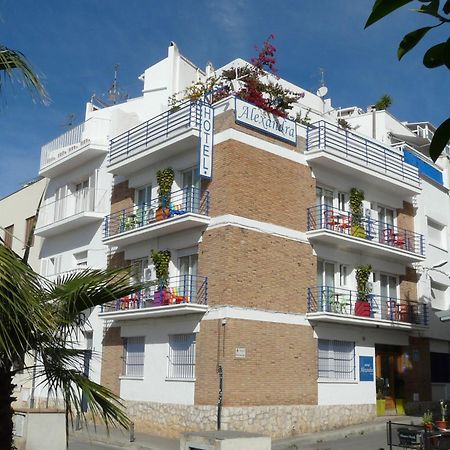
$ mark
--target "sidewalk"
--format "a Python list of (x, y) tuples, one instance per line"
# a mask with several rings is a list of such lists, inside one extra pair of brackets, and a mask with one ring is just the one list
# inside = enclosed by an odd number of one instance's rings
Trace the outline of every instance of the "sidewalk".
[[(130, 442), (130, 434), (120, 429), (115, 428), (111, 428), (108, 435), (104, 426), (98, 425), (96, 429), (91, 425), (89, 428), (76, 431), (71, 430), (70, 437), (70, 441), (89, 442), (108, 444), (114, 446), (137, 450), (179, 450), (179, 440), (160, 437), (144, 433), (136, 432), (134, 442)], [(367, 434), (378, 431), (382, 431), (386, 429), (386, 422), (390, 420), (397, 423), (414, 424), (422, 424), (421, 417), (407, 416), (386, 416), (375, 418), (371, 423), (364, 423), (334, 430), (312, 433), (306, 433), (290, 438), (275, 440), (272, 441), (272, 450), (279, 450), (289, 448), (299, 448), (314, 444), (341, 439), (351, 436)]]

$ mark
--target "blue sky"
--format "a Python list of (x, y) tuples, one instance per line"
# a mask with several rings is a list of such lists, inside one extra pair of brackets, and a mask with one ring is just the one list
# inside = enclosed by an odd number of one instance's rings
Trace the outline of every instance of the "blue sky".
[(282, 77), (314, 93), (320, 84), (319, 68), (324, 68), (326, 83), (335, 108), (355, 105), (365, 108), (387, 92), (393, 97), (392, 113), (402, 120), (414, 121), (429, 120), (437, 125), (448, 116), (450, 95), (449, 71), (441, 68), (430, 70), (423, 68), (421, 61), (425, 49), (447, 37), (443, 31), (434, 32), (400, 62), (396, 58), (396, 49), (403, 35), (412, 30), (431, 23), (429, 19), (404, 8), (367, 30), (363, 29), (374, 0), (271, 0), (175, 0), (171, 1), (139, 0), (0, 0), (0, 43), (22, 51), (42, 77), (51, 98), (48, 106), (33, 103), (27, 93), (17, 85), (4, 85), (0, 103), (0, 198), (18, 188), (21, 184), (37, 175), (41, 146), (63, 132), (68, 114), (75, 114), (75, 122), (83, 121), (85, 105), (93, 93), (104, 94), (111, 85), (114, 65), (120, 63), (119, 84), (131, 96), (139, 95), (142, 83), (136, 79), (146, 68), (166, 56), (168, 43), (175, 41), (184, 55), (201, 67), (211, 60), (216, 68), (239, 56), (248, 60), (255, 54), (254, 45), (260, 45), (270, 33), (274, 33), (279, 72)]

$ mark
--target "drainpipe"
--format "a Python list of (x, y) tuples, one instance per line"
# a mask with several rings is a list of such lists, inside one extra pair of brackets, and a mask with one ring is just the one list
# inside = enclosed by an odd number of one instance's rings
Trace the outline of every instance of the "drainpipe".
[(372, 108), (372, 135), (373, 139), (376, 139), (376, 115), (377, 111), (373, 105)]
[(219, 376), (219, 391), (218, 395), (217, 414), (217, 430), (220, 431), (221, 429), (221, 415), (222, 411), (223, 395), (223, 369), (222, 365), (218, 365), (217, 371)]

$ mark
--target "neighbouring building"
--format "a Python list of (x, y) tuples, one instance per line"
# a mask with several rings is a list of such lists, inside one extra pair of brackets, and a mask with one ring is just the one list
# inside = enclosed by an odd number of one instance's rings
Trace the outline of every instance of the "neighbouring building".
[(148, 283), (142, 291), (91, 312), (92, 333), (81, 345), (91, 346), (101, 356), (91, 368), (91, 376), (122, 397), (137, 429), (175, 436), (185, 430), (215, 430), (220, 413), (222, 428), (267, 432), (278, 438), (371, 420), (377, 413), (423, 408), (431, 401), (447, 396), (450, 380), (441, 376), (441, 370), (449, 361), (450, 328), (439, 321), (435, 313), (449, 308), (448, 246), (449, 178), (447, 153), (435, 165), (426, 153), (429, 140), (420, 130), (433, 130), (432, 125), (402, 123), (386, 111), (364, 111), (355, 107), (337, 110), (325, 99), (281, 79), (279, 84), (302, 95), (291, 113), (298, 121), (276, 117), (231, 95), (210, 105), (208, 101), (171, 104), (168, 100), (199, 80), (248, 64), (238, 58), (215, 72), (210, 63), (204, 72), (183, 56), (172, 42), (167, 57), (144, 71), (142, 96), (102, 109), (88, 102), (85, 122), (43, 147), (40, 174), (50, 179), (36, 234), (43, 237), (41, 274), (52, 277), (85, 267), (133, 267), (133, 280)]

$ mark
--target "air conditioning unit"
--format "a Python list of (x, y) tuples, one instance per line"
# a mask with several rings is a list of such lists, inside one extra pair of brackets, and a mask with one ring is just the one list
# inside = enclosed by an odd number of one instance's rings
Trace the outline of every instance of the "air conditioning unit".
[(373, 284), (372, 282), (368, 282), (367, 285), (367, 290), (369, 293), (373, 292)]

